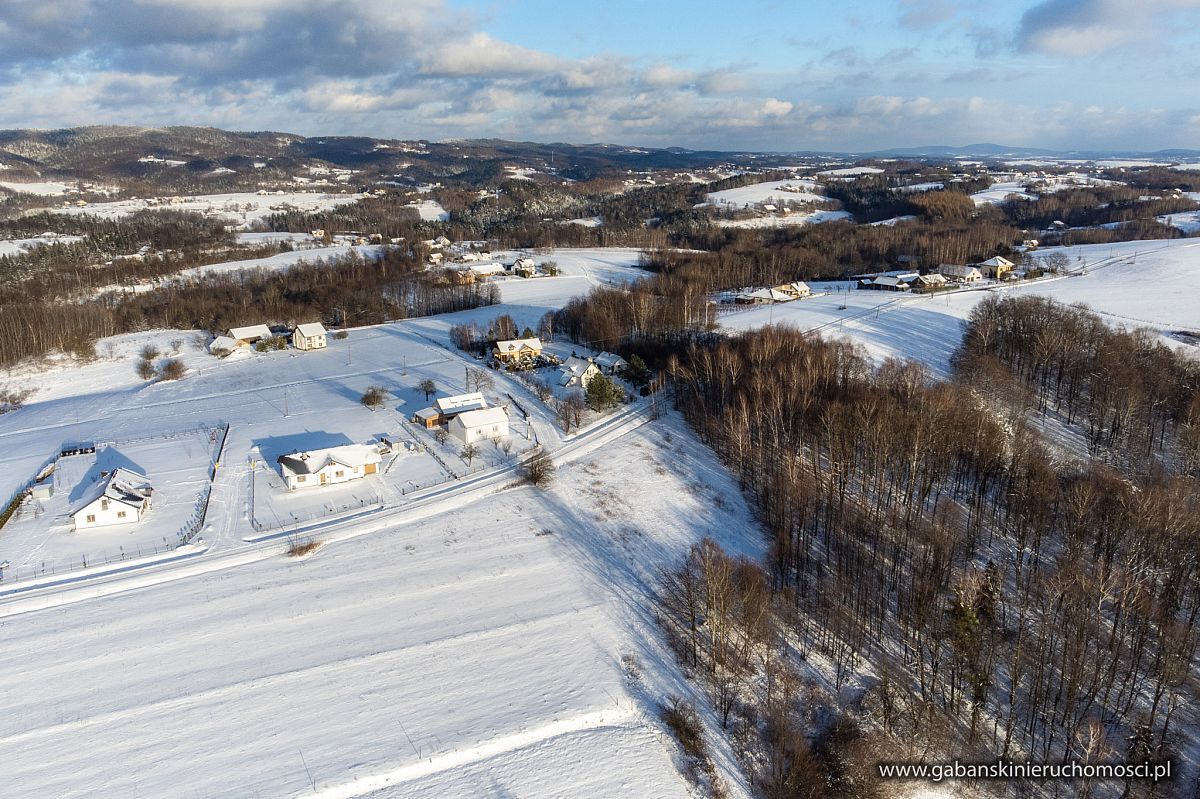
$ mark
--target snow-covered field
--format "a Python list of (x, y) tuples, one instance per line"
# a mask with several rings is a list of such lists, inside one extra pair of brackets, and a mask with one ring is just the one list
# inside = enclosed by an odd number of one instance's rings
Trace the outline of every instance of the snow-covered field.
[(718, 220), (716, 224), (721, 227), (748, 228), (766, 228), (810, 224), (818, 224), (826, 222), (852, 219), (852, 214), (843, 211), (819, 210), (809, 213), (795, 213), (784, 215), (772, 215), (733, 220), (724, 219)]
[[(417, 384), (429, 377), (443, 393), (462, 391), (465, 368), (478, 363), (437, 343), (442, 317), (354, 330), (322, 352), (252, 354), (220, 361), (203, 354), (190, 334), (162, 330), (102, 343), (96, 364), (0, 378), (40, 389), (23, 410), (0, 417), (0, 494), (22, 481), (60, 441), (141, 434), (218, 419), (231, 423), (199, 555), (87, 583), (0, 593), (5, 645), (0, 651), (0, 680), (9, 711), (0, 722), (0, 755), (8, 791), (23, 797), (120, 796), (195, 796), (444, 797), (507, 796), (692, 797), (675, 763), (676, 747), (658, 719), (658, 703), (692, 691), (660, 644), (647, 601), (658, 565), (676, 560), (703, 535), (717, 536), (731, 551), (761, 555), (760, 536), (733, 480), (675, 416), (652, 421), (640, 406), (565, 438), (520, 383), (498, 372), (492, 403), (507, 403), (509, 393), (535, 414), (530, 425), (558, 463), (557, 479), (548, 491), (518, 486), (511, 472), (452, 481), (390, 508), (303, 533), (322, 544), (314, 554), (290, 559), (284, 540), (255, 541), (248, 518), (264, 500), (247, 495), (256, 468), (246, 459), (329, 437), (359, 442), (383, 433), (402, 440), (414, 432), (401, 418), (425, 402)], [(638, 276), (636, 250), (561, 250), (538, 255), (558, 261), (563, 277), (503, 281), (504, 304), (465, 313), (538, 315), (596, 284)], [(147, 384), (134, 378), (132, 355), (143, 343), (179, 337), (189, 375), (174, 384)], [(387, 464), (378, 478), (299, 498), (296, 504), (333, 501), (374, 488), (395, 495), (413, 453)], [(735, 797), (748, 796), (728, 750), (714, 742), (717, 764)], [(388, 388), (386, 407), (373, 413), (357, 401), (368, 384)], [(290, 496), (279, 490), (267, 500), (272, 508), (289, 508)]]
[(785, 201), (800, 202), (817, 202), (827, 199), (818, 193), (818, 184), (809, 180), (794, 179), (790, 180), (771, 181), (710, 193), (706, 197), (707, 203), (726, 208), (746, 208), (763, 204), (777, 204)]
[(852, 167), (832, 169), (819, 172), (817, 174), (823, 177), (852, 177), (870, 174), (880, 174), (885, 171), (879, 168), (866, 166), (861, 166), (857, 167)]
[(888, 357), (914, 358), (942, 375), (948, 370), (949, 358), (961, 340), (962, 325), (973, 307), (990, 292), (1043, 295), (1065, 303), (1083, 303), (1115, 325), (1150, 327), (1163, 333), (1165, 342), (1178, 344), (1169, 332), (1200, 329), (1200, 320), (1193, 298), (1200, 289), (1200, 242), (1158, 240), (1044, 249), (1039, 254), (1062, 252), (1071, 259), (1072, 276), (931, 295), (914, 295), (847, 289), (847, 284), (811, 284), (814, 291), (829, 294), (778, 305), (746, 306), (721, 315), (720, 324), (728, 330), (746, 330), (770, 324), (783, 324), (833, 337), (845, 336), (862, 345), (876, 360)]
[(423, 221), (449, 221), (449, 213), (436, 200), (423, 200), (410, 207), (415, 208)]
[(65, 183), (54, 181), (26, 182), (0, 181), (0, 186), (11, 191), (41, 196), (60, 196), (65, 194), (74, 187)]
[(71, 243), (81, 241), (83, 237), (74, 235), (53, 235), (44, 237), (25, 239), (12, 239), (0, 240), (0, 256), (9, 256), (18, 255), (40, 246), (59, 243)]
[(1158, 217), (1158, 221), (1177, 228), (1189, 234), (1200, 232), (1200, 211), (1192, 211), (1165, 215)]
[(1036, 195), (1024, 191), (1024, 182), (1001, 182), (994, 184), (986, 190), (971, 195), (976, 205), (997, 204), (1004, 202), (1010, 195), (1015, 195), (1020, 199), (1037, 199)]
[(243, 227), (262, 220), (274, 213), (288, 209), (310, 212), (318, 211), (354, 202), (365, 195), (345, 193), (333, 194), (313, 192), (292, 192), (261, 195), (253, 192), (187, 196), (174, 203), (159, 203), (146, 199), (135, 199), (89, 204), (85, 206), (49, 209), (60, 213), (78, 215), (90, 215), (108, 219), (120, 218), (150, 208), (195, 212), (239, 222)]
[(171, 279), (187, 279), (207, 275), (263, 270), (268, 271), (275, 271), (287, 269), (301, 262), (314, 263), (322, 260), (331, 261), (344, 257), (353, 252), (367, 259), (378, 259), (388, 245), (333, 245), (331, 246), (285, 252), (262, 258), (216, 263), (182, 270), (174, 275)]
[(562, 467), (556, 487), (545, 493), (526, 488), (473, 497), (431, 518), (393, 522), (370, 534), (327, 545), (305, 560), (293, 560), (275, 552), (252, 562), (6, 619), (0, 672), (9, 710), (0, 721), (0, 753), (8, 791), (22, 797), (123, 796), (197, 796), (444, 797), (505, 796), (690, 797), (672, 761), (673, 745), (655, 718), (654, 704), (669, 691), (686, 691), (642, 606), (653, 563), (675, 558), (703, 534), (719, 536), (736, 551), (756, 552), (751, 522), (737, 490), (709, 453), (678, 427), (651, 425)]

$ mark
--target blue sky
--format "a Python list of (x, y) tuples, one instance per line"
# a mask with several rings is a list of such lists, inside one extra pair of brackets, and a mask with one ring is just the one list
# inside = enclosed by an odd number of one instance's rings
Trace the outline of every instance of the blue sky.
[(896, 146), (979, 142), (1080, 149), (1200, 147), (1200, 92), (1194, 86), (1200, 60), (1200, 0), (805, 0), (552, 2), (548, 0), (5, 0), (0, 6), (0, 127), (51, 127), (85, 124), (206, 124), (229, 128), (408, 138), (484, 137), (724, 149), (861, 151)]

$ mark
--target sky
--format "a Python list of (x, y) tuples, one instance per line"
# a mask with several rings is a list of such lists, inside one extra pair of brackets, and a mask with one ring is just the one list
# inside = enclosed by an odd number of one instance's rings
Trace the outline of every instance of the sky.
[(208, 125), (229, 129), (410, 139), (494, 138), (730, 150), (862, 152), (893, 147), (984, 142), (1061, 149), (1123, 149), (1200, 148), (1200, 0), (739, 0), (730, 3), (705, 0), (0, 0), (0, 128), (51, 128), (95, 124)]

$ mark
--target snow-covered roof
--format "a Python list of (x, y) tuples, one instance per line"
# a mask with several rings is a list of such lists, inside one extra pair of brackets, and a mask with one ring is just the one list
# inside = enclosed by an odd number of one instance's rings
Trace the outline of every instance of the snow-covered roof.
[(237, 341), (233, 338), (226, 336), (218, 336), (210, 343), (208, 348), (211, 353), (219, 350), (233, 350), (237, 345)]
[(435, 406), (440, 413), (444, 414), (451, 413), (460, 413), (472, 410), (487, 408), (487, 402), (481, 393), (474, 392), (465, 394), (438, 398), (435, 402)]
[(493, 262), (486, 263), (474, 263), (469, 266), (469, 271), (477, 275), (484, 276), (501, 273), (505, 271), (503, 265)]
[(560, 385), (567, 386), (577, 381), (591, 369), (599, 368), (589, 359), (581, 358), (574, 356), (570, 356), (561, 366), (561, 376)]
[(543, 346), (542, 343), (538, 337), (509, 340), (501, 340), (496, 342), (495, 349), (500, 352), (506, 354), (511, 354), (520, 352), (526, 349), (530, 349), (541, 351)]
[(92, 486), (71, 512), (74, 516), (98, 500), (104, 498), (133, 507), (141, 507), (145, 499), (152, 494), (152, 486), (147, 477), (135, 471), (123, 468), (117, 468)]
[(944, 275), (962, 278), (976, 276), (981, 276), (979, 270), (973, 266), (953, 264), (941, 264), (938, 268), (938, 272)]
[(1010, 268), (1014, 266), (1013, 262), (1000, 256), (995, 256), (985, 261), (981, 262), (978, 266)]
[(469, 428), (483, 427), (508, 422), (508, 416), (503, 407), (490, 407), (461, 413), (453, 418), (452, 423), (460, 427)]
[(784, 293), (773, 288), (764, 288), (753, 291), (744, 293), (738, 296), (746, 299), (757, 300), (763, 300), (775, 302), (785, 302), (793, 298), (789, 295)]
[(232, 328), (229, 331), (229, 336), (235, 340), (252, 342), (259, 339), (270, 338), (274, 335), (268, 326), (264, 324)]
[(621, 366), (627, 365), (626, 361), (618, 355), (608, 352), (601, 352), (594, 360), (595, 363), (603, 368), (611, 370)]
[(296, 329), (303, 337), (308, 338), (322, 335), (326, 335), (327, 332), (322, 323), (317, 322), (313, 323), (307, 323), (298, 325)]
[(369, 463), (379, 463), (381, 459), (377, 445), (351, 444), (336, 447), (298, 452), (281, 456), (277, 460), (281, 467), (294, 474), (310, 474), (318, 472), (331, 463), (337, 463), (349, 467), (361, 467)]
[(787, 293), (789, 290), (798, 294), (807, 294), (812, 292), (810, 288), (804, 281), (794, 281), (777, 287), (778, 289)]

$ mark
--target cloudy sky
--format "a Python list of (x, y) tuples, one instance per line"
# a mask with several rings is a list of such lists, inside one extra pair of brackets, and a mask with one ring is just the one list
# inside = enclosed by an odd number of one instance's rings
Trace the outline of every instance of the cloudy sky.
[(725, 149), (858, 151), (894, 146), (987, 142), (1060, 148), (1133, 148), (1200, 147), (1200, 0), (687, 0), (0, 0), (0, 127), (54, 127), (89, 124), (201, 124), (233, 129), (431, 139), (478, 137)]

